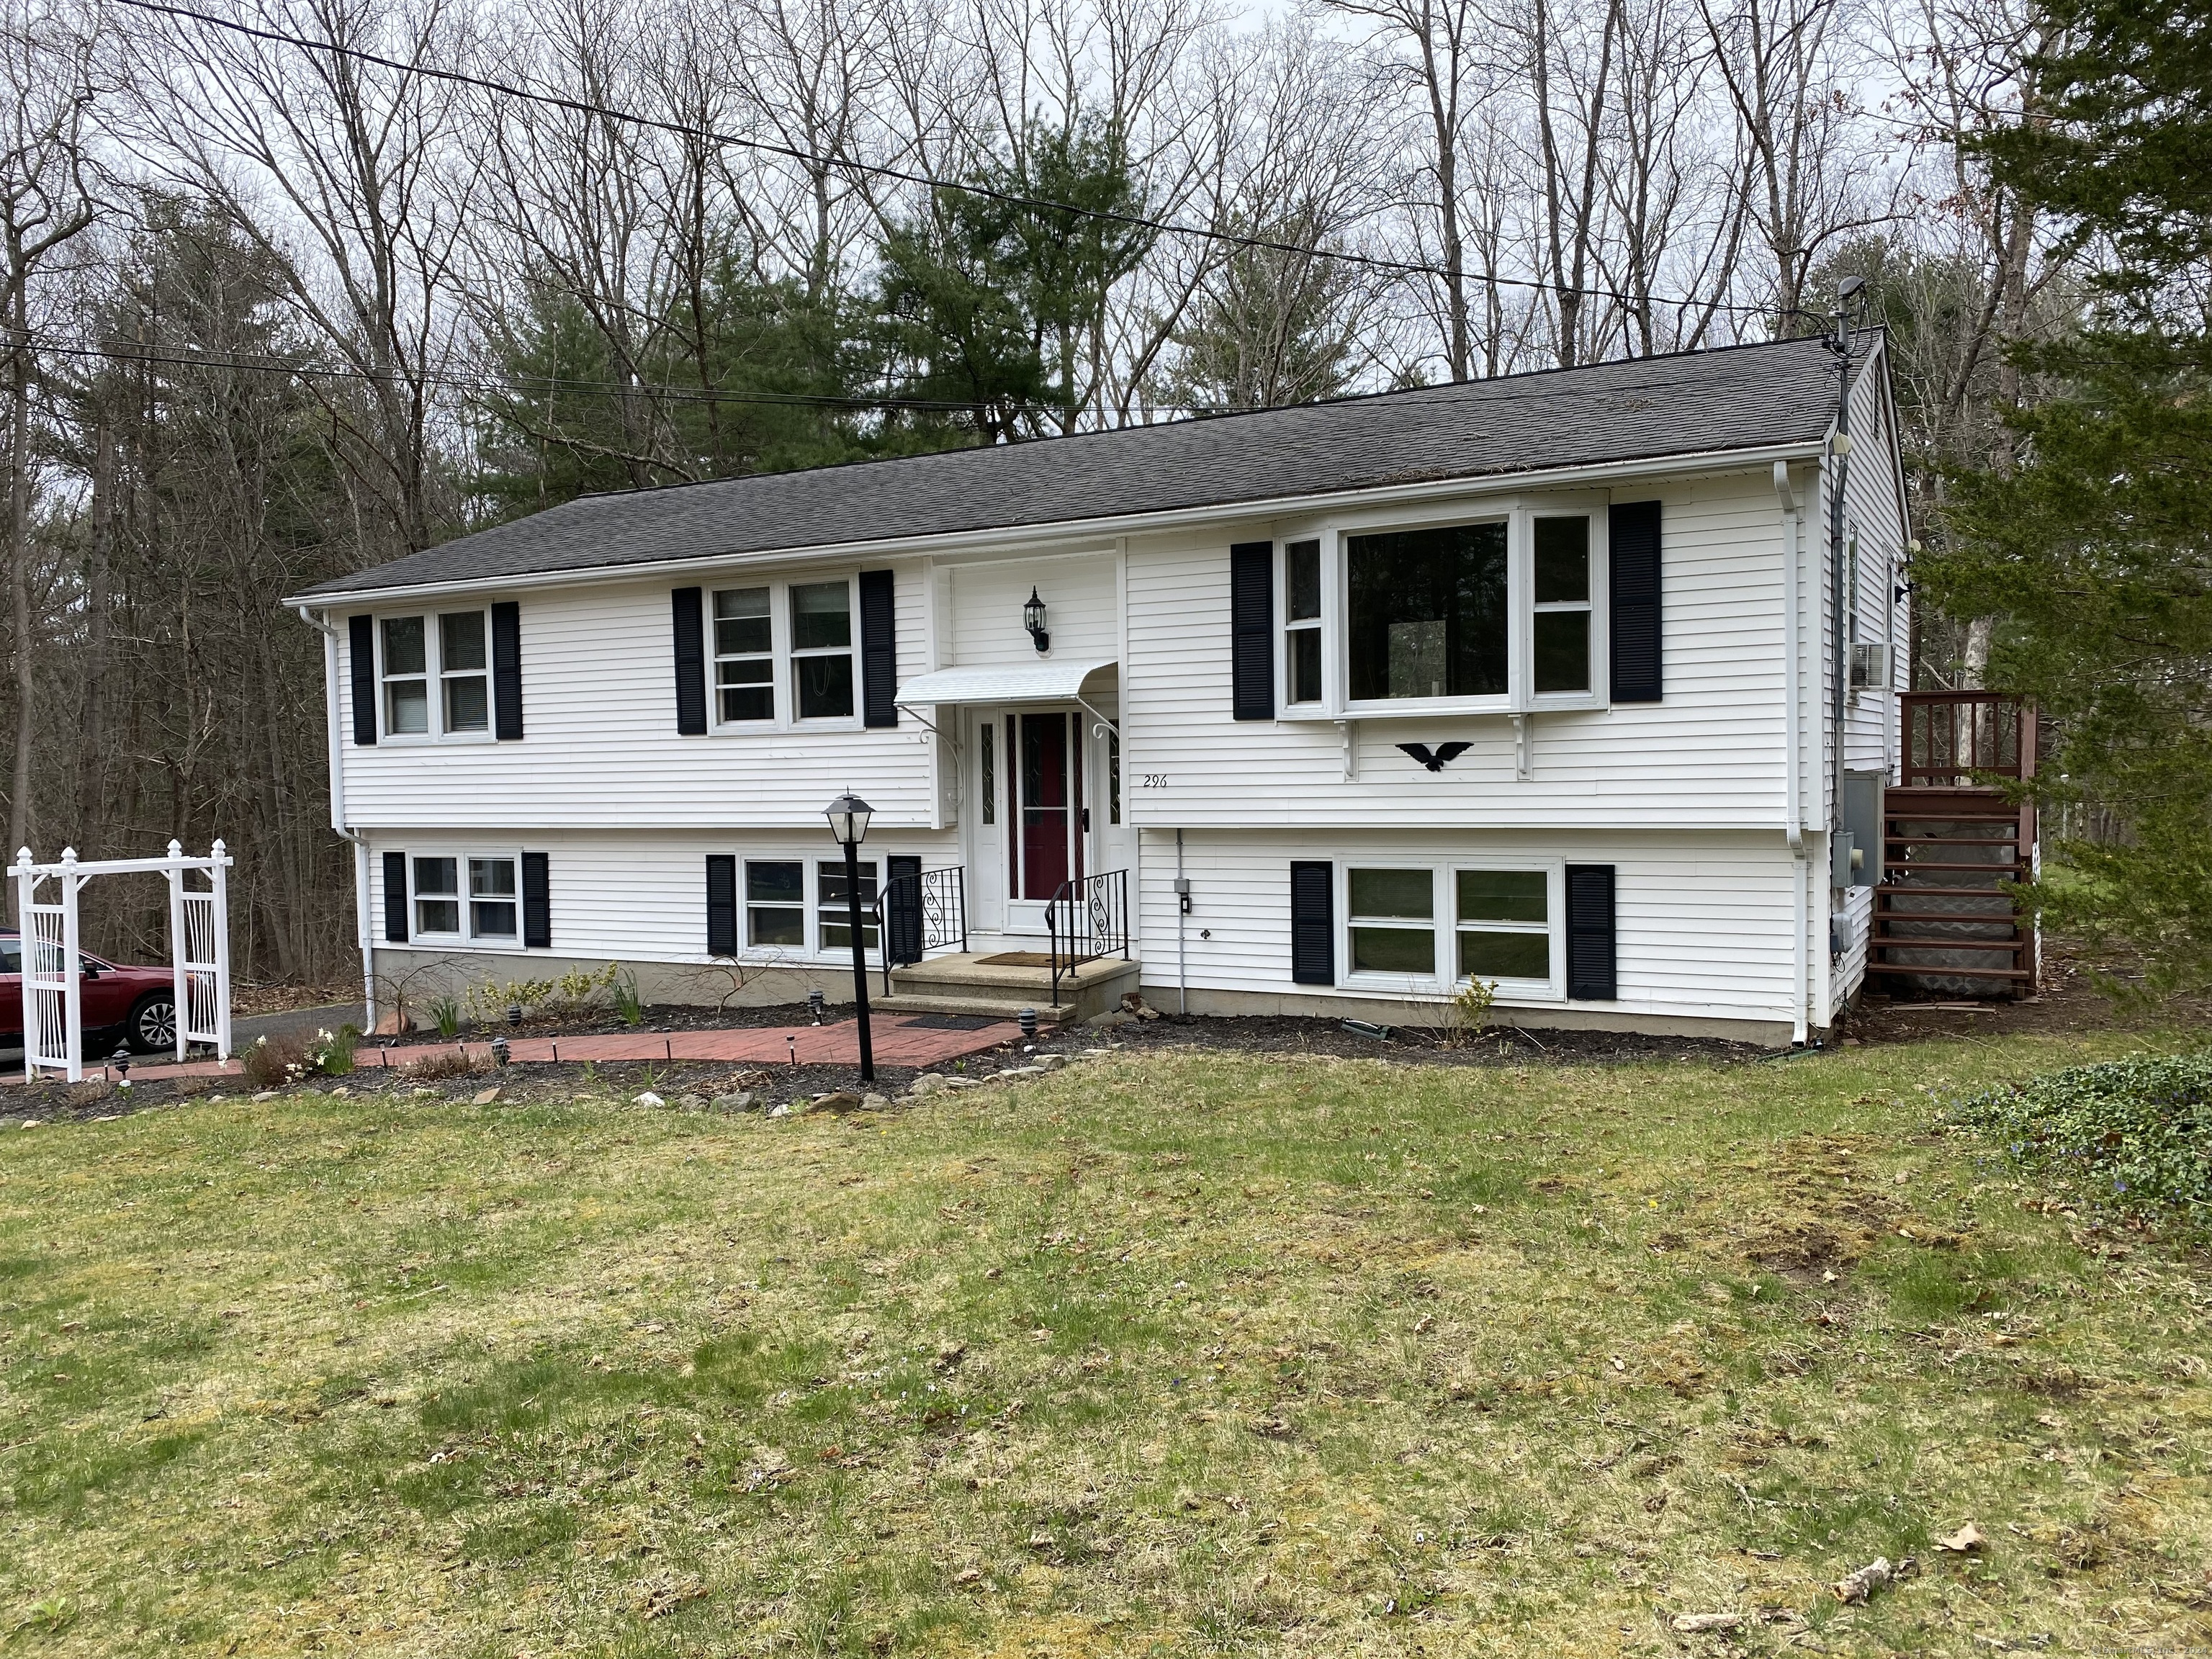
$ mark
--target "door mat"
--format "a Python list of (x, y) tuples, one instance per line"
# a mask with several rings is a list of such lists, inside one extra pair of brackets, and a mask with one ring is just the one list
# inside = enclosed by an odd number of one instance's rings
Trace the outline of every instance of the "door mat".
[(980, 958), (976, 965), (1030, 968), (1050, 968), (1054, 960), (1048, 954), (1031, 951), (1011, 951)]
[(1005, 1022), (993, 1018), (939, 1013), (930, 1013), (904, 1017), (903, 1023), (908, 1028), (970, 1032)]

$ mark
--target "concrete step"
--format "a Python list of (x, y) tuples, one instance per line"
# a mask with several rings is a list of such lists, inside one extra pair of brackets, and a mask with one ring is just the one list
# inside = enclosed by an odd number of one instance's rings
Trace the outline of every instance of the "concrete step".
[(1053, 979), (1048, 967), (994, 962), (988, 957), (1001, 952), (939, 957), (891, 970), (891, 994), (880, 1001), (893, 1010), (986, 1014), (1006, 1018), (1025, 1007), (1035, 1007), (1042, 1022), (1087, 1018), (1116, 1007), (1126, 992), (1137, 989), (1141, 969), (1137, 962), (1115, 957), (1093, 961), (1062, 975), (1059, 988), (1059, 1009), (1053, 1008)]
[(1016, 1019), (1024, 1008), (1034, 1008), (1041, 1025), (1051, 1026), (1072, 1021), (1079, 1017), (1076, 1005), (1066, 1002), (1056, 1009), (1046, 1000), (985, 999), (896, 993), (888, 996), (877, 995), (871, 998), (871, 1009), (890, 1013), (942, 1013), (1004, 1020)]

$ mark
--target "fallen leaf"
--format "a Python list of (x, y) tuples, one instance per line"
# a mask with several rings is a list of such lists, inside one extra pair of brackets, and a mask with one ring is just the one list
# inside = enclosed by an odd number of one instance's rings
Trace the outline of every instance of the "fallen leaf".
[(1958, 1531), (1948, 1537), (1936, 1540), (1936, 1546), (1938, 1549), (1962, 1553), (1976, 1551), (1988, 1541), (1973, 1522), (1968, 1520)]

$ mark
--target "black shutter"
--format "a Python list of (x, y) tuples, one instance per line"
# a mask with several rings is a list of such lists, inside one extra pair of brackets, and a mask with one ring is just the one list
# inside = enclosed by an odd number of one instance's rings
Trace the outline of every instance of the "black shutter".
[(377, 742), (378, 726), (374, 620), (369, 615), (357, 615), (349, 617), (349, 650), (354, 743), (362, 745), (373, 745)]
[(542, 852), (524, 852), (521, 856), (521, 887), (524, 947), (542, 950), (550, 947), (549, 854)]
[(1610, 509), (1609, 564), (1611, 601), (1611, 701), (1617, 702), (1659, 702), (1662, 697), (1661, 502), (1615, 503)]
[(383, 889), (386, 940), (389, 943), (404, 944), (409, 939), (406, 855), (399, 852), (386, 852), (383, 855)]
[(921, 962), (923, 957), (922, 921), (920, 877), (923, 862), (919, 855), (889, 855), (886, 860), (887, 884), (884, 890), (885, 926), (888, 935), (888, 960), (895, 965)]
[(490, 606), (492, 686), (495, 739), (502, 741), (520, 740), (524, 736), (518, 602), (497, 602)]
[(706, 866), (708, 952), (713, 957), (732, 957), (738, 954), (737, 860), (733, 854), (707, 855)]
[(897, 669), (893, 573), (887, 571), (863, 571), (858, 577), (864, 725), (868, 727), (890, 727), (898, 725), (898, 713), (895, 702)]
[(1615, 937), (1615, 868), (1609, 865), (1570, 865), (1565, 867), (1567, 939), (1567, 995), (1571, 1000), (1610, 1000), (1617, 998)]
[(702, 588), (694, 586), (676, 589), (672, 592), (677, 710), (678, 734), (702, 735), (708, 730)]
[(1291, 978), (1297, 984), (1334, 985), (1333, 865), (1326, 861), (1294, 861), (1291, 864)]
[(1234, 544), (1231, 550), (1233, 717), (1239, 720), (1265, 720), (1275, 718), (1273, 609), (1273, 544), (1267, 542)]

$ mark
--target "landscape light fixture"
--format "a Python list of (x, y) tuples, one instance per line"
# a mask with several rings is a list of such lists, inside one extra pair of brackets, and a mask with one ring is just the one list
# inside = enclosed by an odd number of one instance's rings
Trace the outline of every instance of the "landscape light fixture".
[(1049, 650), (1050, 637), (1047, 629), (1047, 607), (1034, 584), (1032, 592), (1023, 611), (1024, 624), (1039, 653), (1042, 653)]
[(868, 1084), (875, 1081), (867, 990), (857, 851), (866, 835), (873, 810), (848, 790), (825, 810), (834, 837), (844, 849), (848, 916), (854, 970), (860, 1080)]

